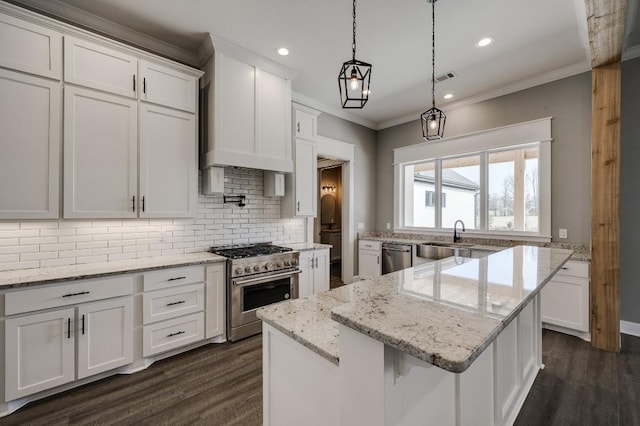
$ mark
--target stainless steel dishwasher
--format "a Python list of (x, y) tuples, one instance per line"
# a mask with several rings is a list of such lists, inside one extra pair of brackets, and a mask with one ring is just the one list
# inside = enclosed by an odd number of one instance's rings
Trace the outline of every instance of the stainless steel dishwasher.
[(412, 245), (406, 244), (384, 243), (382, 245), (382, 274), (385, 274), (408, 268), (412, 266)]

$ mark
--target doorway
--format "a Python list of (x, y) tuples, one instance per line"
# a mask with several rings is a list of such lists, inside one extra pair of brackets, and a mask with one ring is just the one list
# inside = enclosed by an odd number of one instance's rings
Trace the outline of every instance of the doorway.
[(330, 288), (336, 288), (343, 285), (342, 276), (342, 206), (343, 198), (342, 169), (343, 161), (326, 158), (318, 156), (318, 195), (319, 193), (317, 219), (314, 223), (314, 242), (331, 245), (330, 254)]

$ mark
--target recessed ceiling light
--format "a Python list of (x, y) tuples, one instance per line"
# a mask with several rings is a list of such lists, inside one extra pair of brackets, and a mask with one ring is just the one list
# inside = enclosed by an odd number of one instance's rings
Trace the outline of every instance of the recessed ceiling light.
[(277, 53), (282, 56), (287, 56), (289, 54), (289, 50), (288, 49), (284, 47), (281, 47), (277, 49)]
[(453, 98), (454, 95), (450, 93), (446, 94), (442, 97), (445, 99), (449, 99)]
[(481, 39), (476, 43), (476, 47), (484, 47), (490, 45), (494, 40), (494, 38), (492, 37), (485, 37)]

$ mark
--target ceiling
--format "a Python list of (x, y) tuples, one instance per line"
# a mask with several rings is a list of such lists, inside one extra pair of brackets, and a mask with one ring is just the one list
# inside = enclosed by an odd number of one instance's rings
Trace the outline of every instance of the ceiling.
[[(351, 59), (352, 3), (347, 0), (49, 0), (13, 0), (36, 7), (55, 3), (70, 6), (67, 18), (80, 16), (71, 12), (85, 11), (191, 52), (197, 52), (208, 34), (212, 34), (265, 57), (295, 71), (297, 75), (292, 84), (294, 99), (374, 128), (382, 128), (412, 119), (431, 106), (430, 91), (431, 61), (430, 53), (431, 5), (425, 0), (359, 0), (357, 11), (357, 58), (373, 65), (370, 100), (362, 110), (344, 110), (340, 109), (337, 76), (342, 62)], [(588, 38), (584, 0), (441, 0), (436, 3), (436, 75), (453, 71), (457, 77), (436, 85), (436, 104), (445, 110), (590, 70)], [(640, 41), (636, 28), (625, 42), (625, 49), (630, 50)], [(493, 36), (496, 42), (485, 48), (476, 48), (475, 43), (484, 36)], [(286, 58), (275, 53), (278, 46), (285, 46), (292, 52)], [(637, 17), (637, 0), (630, 0), (629, 11), (633, 18)], [(441, 96), (451, 92), (455, 97), (447, 102)], [(627, 27), (636, 20), (628, 18)]]

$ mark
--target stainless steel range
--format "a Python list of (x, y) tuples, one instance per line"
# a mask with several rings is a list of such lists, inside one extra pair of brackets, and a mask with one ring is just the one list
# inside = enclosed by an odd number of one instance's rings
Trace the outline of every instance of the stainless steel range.
[(269, 242), (260, 244), (225, 246), (209, 248), (210, 252), (227, 258), (227, 339), (232, 342), (261, 332), (261, 322), (256, 315), (256, 309), (274, 303), (298, 297), (298, 275), (301, 271), (298, 267), (299, 253), (288, 248), (273, 245)]

